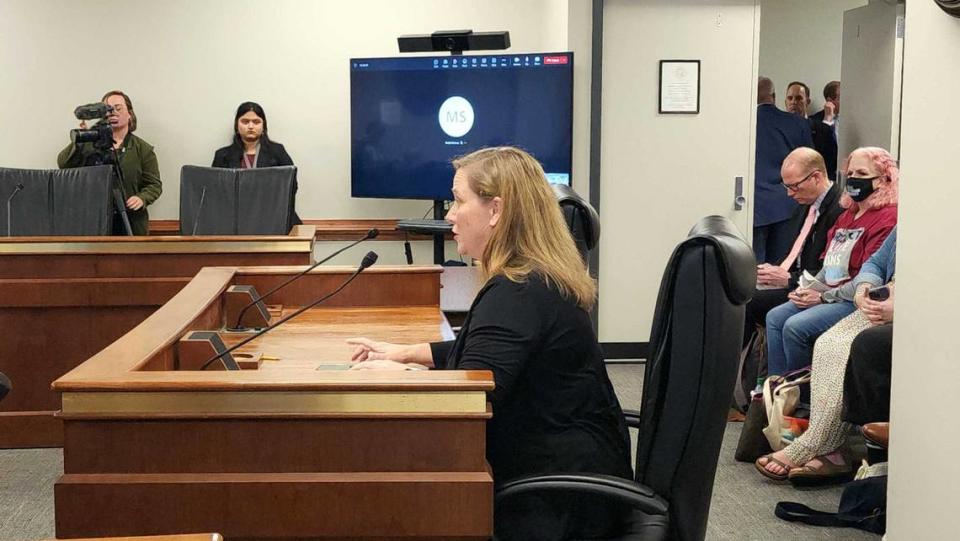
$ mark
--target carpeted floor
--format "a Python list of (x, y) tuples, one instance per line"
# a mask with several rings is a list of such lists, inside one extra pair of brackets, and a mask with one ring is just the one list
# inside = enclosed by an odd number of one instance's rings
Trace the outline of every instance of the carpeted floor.
[(53, 487), (63, 468), (61, 449), (28, 449), (24, 450), (0, 450), (0, 540), (40, 540), (54, 537), (54, 506)]
[[(767, 480), (754, 471), (753, 465), (736, 462), (732, 458), (742, 424), (729, 423), (725, 434), (717, 471), (707, 536), (711, 540), (788, 540), (813, 539), (878, 540), (878, 536), (850, 529), (833, 529), (798, 525), (779, 520), (772, 514), (775, 503), (782, 500), (797, 501), (821, 510), (837, 510), (841, 487), (799, 491), (788, 484), (777, 484)], [(34, 449), (30, 450), (0, 450), (0, 540), (37, 540), (54, 537), (53, 484), (62, 471), (62, 452), (58, 449)], [(624, 408), (636, 409), (639, 405), (643, 365), (612, 365), (609, 371)]]
[[(777, 501), (795, 501), (822, 511), (836, 511), (842, 490), (840, 486), (799, 490), (786, 483), (776, 483), (768, 480), (755, 471), (753, 464), (737, 462), (733, 457), (743, 423), (728, 423), (718, 462), (706, 539), (711, 540), (824, 540), (833, 539), (856, 540), (879, 540), (879, 536), (857, 530), (815, 527), (786, 522), (775, 517), (773, 510)], [(608, 365), (608, 372), (624, 409), (639, 409), (642, 384), (643, 365), (621, 365)]]

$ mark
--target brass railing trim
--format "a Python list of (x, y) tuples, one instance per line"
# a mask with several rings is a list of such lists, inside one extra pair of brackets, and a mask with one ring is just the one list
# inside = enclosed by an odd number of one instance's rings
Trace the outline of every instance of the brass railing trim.
[(251, 391), (229, 392), (201, 391), (151, 392), (122, 392), (68, 392), (62, 394), (62, 415), (156, 414), (161, 415), (176, 414), (189, 415), (206, 414), (281, 414), (382, 413), (386, 414), (431, 413), (486, 413), (486, 394), (482, 391), (398, 392), (366, 391), (305, 392), (289, 391)]

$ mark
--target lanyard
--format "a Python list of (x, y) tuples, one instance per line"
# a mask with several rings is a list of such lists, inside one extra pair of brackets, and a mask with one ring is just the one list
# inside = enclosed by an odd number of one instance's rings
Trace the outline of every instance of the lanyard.
[(249, 158), (249, 154), (244, 153), (243, 158), (247, 164), (247, 168), (256, 168), (257, 166), (260, 151), (261, 147), (259, 142), (256, 147), (255, 153), (252, 162)]

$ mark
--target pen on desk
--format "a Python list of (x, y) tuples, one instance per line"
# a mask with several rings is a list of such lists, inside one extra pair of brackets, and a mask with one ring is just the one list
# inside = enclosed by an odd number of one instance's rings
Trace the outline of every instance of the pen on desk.
[(280, 361), (279, 357), (274, 356), (262, 355), (260, 360), (267, 361)]

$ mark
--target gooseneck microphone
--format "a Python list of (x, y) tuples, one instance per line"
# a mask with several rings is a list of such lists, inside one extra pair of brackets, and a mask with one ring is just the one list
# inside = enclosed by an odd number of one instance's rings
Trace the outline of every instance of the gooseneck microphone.
[(24, 183), (18, 183), (14, 190), (8, 198), (7, 203), (7, 227), (6, 236), (12, 236), (12, 201), (24, 187)]
[(364, 257), (361, 263), (355, 272), (337, 288), (332, 292), (305, 306), (278, 321), (278, 322), (263, 329), (207, 360), (198, 370), (205, 370), (209, 365), (242, 346), (270, 331), (278, 327), (297, 316), (327, 300), (340, 292), (348, 285), (363, 271), (374, 264), (378, 260), (378, 255), (374, 252), (370, 251)]
[(197, 212), (192, 230), (192, 236), (196, 236), (197, 230), (199, 223), (205, 199), (205, 196), (207, 189), (206, 185), (202, 189), (201, 197), (198, 206)]
[[(372, 239), (378, 236), (379, 232), (375, 227), (367, 231), (364, 237), (334, 252), (325, 258), (312, 265), (296, 275), (272, 289), (252, 300), (242, 308), (232, 330), (243, 329), (241, 323), (243, 316), (248, 309), (270, 295), (283, 288), (305, 275), (317, 267), (348, 249), (349, 249), (364, 241)], [(374, 254), (374, 261), (376, 260), (376, 254)], [(373, 254), (371, 251), (368, 255)]]

